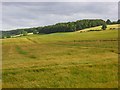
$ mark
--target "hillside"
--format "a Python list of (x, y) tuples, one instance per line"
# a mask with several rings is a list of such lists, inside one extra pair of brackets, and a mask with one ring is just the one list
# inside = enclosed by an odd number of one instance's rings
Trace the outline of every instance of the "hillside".
[[(94, 31), (98, 31), (102, 30), (101, 27), (103, 26), (95, 26), (97, 27), (85, 28), (87, 29), (78, 30), (78, 32), (87, 31), (91, 31), (89, 30)], [(118, 25), (120, 24), (114, 24), (112, 25), (107, 25), (106, 31), (107, 30), (111, 30), (118, 29), (120, 27)]]
[[(48, 34), (38, 35), (37, 34), (33, 35), (26, 36), (13, 38), (3, 39), (2, 42), (3, 54), (2, 52), (3, 60), (3, 78), (3, 88), (37, 88), (102, 88), (117, 88), (118, 86), (118, 48), (118, 24), (114, 25), (109, 25), (107, 29), (105, 30), (101, 30), (100, 31), (101, 27), (97, 27), (85, 29), (83, 30), (87, 31), (88, 29), (88, 32), (82, 32), (78, 31), (74, 32), (66, 32)], [(97, 31), (89, 31), (91, 30), (99, 30)]]
[(9, 38), (13, 36), (19, 35), (20, 36), (25, 36), (29, 33), (38, 34), (48, 34), (52, 33), (65, 32), (74, 32), (78, 30), (82, 30), (83, 29), (92, 27), (99, 26), (101, 25), (106, 26), (106, 22), (104, 20), (100, 19), (82, 19), (84, 20), (79, 20), (72, 22), (61, 23), (57, 23), (53, 25), (43, 26), (39, 27), (27, 28), (23, 28), (14, 30), (6, 31), (2, 31), (2, 37), (0, 38)]

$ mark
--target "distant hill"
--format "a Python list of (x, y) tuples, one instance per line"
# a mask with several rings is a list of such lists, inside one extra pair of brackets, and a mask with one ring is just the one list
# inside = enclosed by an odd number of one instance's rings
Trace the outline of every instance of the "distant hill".
[(60, 23), (54, 24), (56, 25), (52, 25), (41, 27), (37, 27), (31, 28), (19, 29), (7, 31), (2, 31), (2, 35), (0, 35), (1, 36), (3, 36), (0, 38), (10, 38), (12, 35), (13, 37), (17, 35), (18, 36), (25, 36), (29, 34), (27, 33), (40, 34), (47, 34), (59, 32), (72, 32), (82, 30), (88, 28), (99, 26), (104, 25), (106, 25), (106, 22), (104, 20), (100, 19), (84, 19), (82, 20), (78, 20), (74, 22)]
[(42, 34), (40, 33), (45, 34), (60, 32), (73, 32), (79, 30), (80, 30), (91, 27), (99, 26), (105, 24), (106, 24), (104, 20), (100, 19), (85, 19), (83, 20), (78, 20), (74, 22), (60, 23), (54, 24), (56, 25), (51, 25), (42, 27), (28, 28), (23, 29), (19, 29), (7, 31), (2, 31), (2, 36), (5, 37), (9, 37), (13, 35), (18, 35), (26, 33), (31, 33), (38, 34), (36, 33)]

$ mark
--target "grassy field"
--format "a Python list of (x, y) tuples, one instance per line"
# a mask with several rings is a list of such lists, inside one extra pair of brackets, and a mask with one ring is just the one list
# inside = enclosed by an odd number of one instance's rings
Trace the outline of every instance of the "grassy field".
[[(118, 70), (118, 30), (109, 30), (110, 27), (118, 27), (118, 25), (113, 25), (115, 26), (110, 25), (107, 30), (86, 32), (81, 33), (79, 32), (62, 33), (58, 33), (42, 35), (34, 35), (26, 36), (15, 38), (3, 39), (2, 41), (3, 55), (2, 53), (3, 61), (3, 77), (2, 75), (3, 80), (2, 87), (5, 88), (113, 88), (118, 87), (118, 74), (117, 76)], [(101, 28), (99, 27), (95, 27), (96, 29)]]

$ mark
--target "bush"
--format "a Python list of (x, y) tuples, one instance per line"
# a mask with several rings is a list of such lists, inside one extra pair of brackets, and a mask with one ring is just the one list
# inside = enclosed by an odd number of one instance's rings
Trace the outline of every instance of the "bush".
[(9, 35), (7, 35), (6, 38), (11, 38), (11, 36)]
[(106, 30), (107, 26), (106, 24), (103, 24), (102, 27), (103, 30)]
[(33, 34), (38, 34), (38, 31), (37, 30), (33, 30)]
[(23, 30), (22, 32), (23, 36), (26, 36), (28, 33), (27, 32)]

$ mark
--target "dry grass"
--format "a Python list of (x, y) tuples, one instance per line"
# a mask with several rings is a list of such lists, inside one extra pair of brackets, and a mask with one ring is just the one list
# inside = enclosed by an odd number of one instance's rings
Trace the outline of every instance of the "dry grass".
[(15, 87), (20, 88), (114, 88), (118, 86), (118, 75), (117, 77), (118, 69), (118, 49), (117, 51), (118, 46), (117, 42), (118, 38), (117, 36), (118, 32), (117, 30), (105, 30), (107, 31), (91, 32), (81, 33), (77, 32), (69, 33), (58, 33), (46, 35), (34, 35), (8, 39), (4, 39), (2, 49), (3, 47), (3, 85), (2, 83), (3, 88), (11, 88)]

